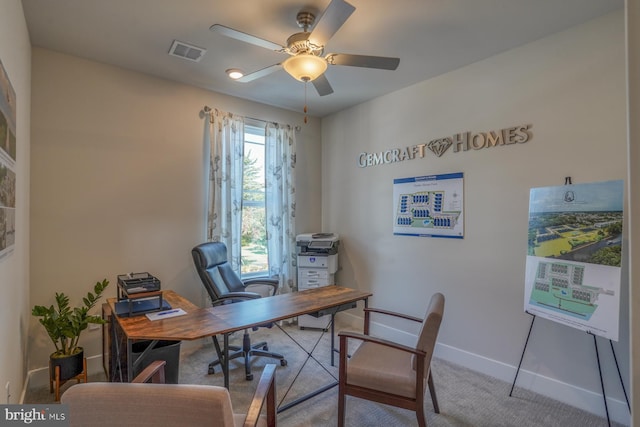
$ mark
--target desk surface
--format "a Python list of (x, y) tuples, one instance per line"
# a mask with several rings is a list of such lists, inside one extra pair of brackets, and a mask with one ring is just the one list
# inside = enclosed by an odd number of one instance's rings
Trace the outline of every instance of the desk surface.
[[(247, 301), (239, 303), (207, 308), (199, 308), (173, 291), (163, 291), (163, 295), (173, 308), (181, 308), (188, 314), (163, 320), (151, 321), (145, 316), (127, 317), (118, 317), (117, 320), (128, 339), (177, 340), (192, 340), (236, 331), (270, 322), (282, 320), (331, 308), (365, 299), (371, 296), (371, 293), (333, 285)], [(113, 309), (114, 299), (108, 300)]]

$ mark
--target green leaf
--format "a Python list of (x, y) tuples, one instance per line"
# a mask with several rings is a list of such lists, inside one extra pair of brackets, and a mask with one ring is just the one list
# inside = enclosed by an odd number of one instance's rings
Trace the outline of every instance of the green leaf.
[(54, 344), (57, 353), (67, 355), (74, 354), (77, 350), (78, 340), (81, 332), (87, 329), (89, 323), (96, 323), (100, 324), (107, 323), (100, 316), (94, 315), (88, 315), (88, 311), (95, 305), (110, 282), (106, 278), (101, 282), (97, 282), (94, 288), (94, 293), (88, 292), (86, 296), (82, 298), (83, 306), (71, 308), (70, 303), (70, 298), (63, 293), (55, 292), (55, 305), (47, 306), (37, 305), (32, 308), (32, 315), (39, 318), (39, 323), (42, 324), (50, 338)]

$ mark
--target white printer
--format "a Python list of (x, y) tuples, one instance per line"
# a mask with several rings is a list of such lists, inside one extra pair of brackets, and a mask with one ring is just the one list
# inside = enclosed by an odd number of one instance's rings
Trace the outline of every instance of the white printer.
[[(338, 257), (339, 235), (332, 233), (309, 233), (307, 234), (301, 234), (296, 237), (296, 242), (298, 249), (297, 261), (298, 271), (298, 290), (302, 290), (335, 284), (335, 274), (338, 268)], [(309, 315), (298, 316), (298, 325), (301, 329), (307, 327), (325, 329), (328, 327), (330, 319), (329, 315), (322, 316), (317, 318)]]

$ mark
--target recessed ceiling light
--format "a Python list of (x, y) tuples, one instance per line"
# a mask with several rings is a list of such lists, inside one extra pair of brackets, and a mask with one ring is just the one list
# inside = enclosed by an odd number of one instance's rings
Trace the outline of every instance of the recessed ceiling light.
[(233, 68), (234, 69), (227, 69), (226, 72), (228, 76), (232, 79), (236, 80), (244, 76), (244, 74), (241, 70)]

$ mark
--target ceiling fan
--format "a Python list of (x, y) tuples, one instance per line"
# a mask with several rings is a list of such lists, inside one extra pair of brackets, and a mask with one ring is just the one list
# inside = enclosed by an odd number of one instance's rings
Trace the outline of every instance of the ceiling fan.
[(287, 40), (285, 46), (218, 24), (211, 25), (210, 30), (225, 36), (268, 49), (290, 55), (287, 59), (281, 62), (242, 76), (235, 80), (242, 82), (249, 82), (265, 76), (283, 68), (293, 77), (300, 81), (312, 83), (321, 97), (334, 92), (324, 73), (329, 65), (338, 65), (390, 70), (395, 70), (399, 64), (399, 58), (336, 53), (324, 54), (324, 47), (329, 40), (341, 27), (355, 10), (355, 7), (343, 0), (332, 0), (316, 23), (316, 17), (312, 12), (302, 11), (297, 14), (297, 23), (304, 31), (291, 35)]

